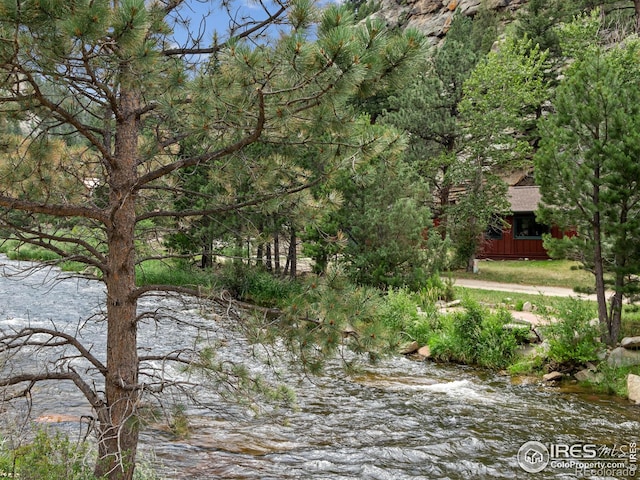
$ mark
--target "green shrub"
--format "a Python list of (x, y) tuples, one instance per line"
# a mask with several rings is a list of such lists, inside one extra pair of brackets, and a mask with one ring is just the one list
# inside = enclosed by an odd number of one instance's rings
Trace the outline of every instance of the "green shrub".
[(541, 372), (545, 364), (544, 355), (532, 355), (534, 356), (519, 359), (510, 365), (509, 365), (507, 369), (510, 374), (515, 375), (520, 375), (525, 374), (536, 373)]
[(448, 328), (443, 331), (430, 337), (428, 344), (430, 350), (431, 356), (434, 360), (446, 362), (455, 362), (459, 361), (457, 354), (457, 347), (456, 342)]
[(511, 316), (504, 310), (484, 317), (477, 347), (477, 363), (482, 366), (492, 368), (503, 368), (510, 364), (514, 357), (518, 344), (518, 337), (521, 333), (516, 329), (507, 329), (503, 326), (511, 321)]
[[(9, 448), (8, 442), (4, 440), (0, 441), (0, 477), (13, 478), (18, 478), (22, 480), (100, 480), (93, 473), (96, 452), (94, 446), (85, 440), (73, 441), (64, 433), (50, 429), (41, 429), (36, 432), (32, 441), (14, 449)], [(139, 453), (133, 480), (156, 480), (160, 478), (150, 459)]]
[(607, 362), (601, 362), (598, 366), (596, 374), (598, 379), (595, 383), (592, 383), (593, 388), (597, 391), (602, 393), (624, 397), (628, 397), (627, 382), (627, 376), (631, 373), (636, 375), (640, 375), (640, 366), (615, 367), (609, 366)]
[(429, 346), (433, 357), (438, 360), (452, 361), (492, 368), (504, 368), (513, 360), (518, 343), (519, 332), (503, 327), (512, 320), (507, 311), (492, 313), (473, 302), (465, 302), (465, 311), (442, 317), (442, 328), (429, 339)]
[(556, 309), (551, 319), (548, 311), (546, 315), (549, 319), (549, 325), (543, 328), (543, 332), (549, 343), (548, 359), (560, 364), (573, 363), (580, 364), (598, 359), (598, 355), (603, 346), (600, 341), (600, 333), (599, 326), (591, 324), (591, 320), (595, 317), (596, 313), (594, 308), (590, 303), (573, 298), (567, 298), (557, 303)]
[(440, 315), (436, 308), (432, 306), (423, 311), (414, 322), (408, 325), (406, 331), (409, 337), (422, 345), (428, 344), (431, 337), (437, 334), (443, 330), (443, 323)]
[(455, 297), (455, 291), (454, 287), (455, 281), (450, 277), (446, 279), (442, 279), (437, 273), (427, 279), (426, 285), (419, 290), (416, 294), (419, 306), (423, 308), (428, 308), (438, 301), (452, 301)]
[(33, 441), (14, 450), (3, 452), (3, 460), (0, 472), (7, 474), (15, 474), (16, 478), (32, 480), (89, 480), (95, 478), (92, 472), (93, 455), (88, 442), (72, 442), (69, 437), (59, 432), (51, 433), (43, 429), (37, 432)]
[(409, 326), (415, 324), (419, 319), (417, 308), (414, 297), (411, 292), (404, 288), (398, 289), (389, 289), (386, 294), (380, 313), (381, 319), (385, 326), (395, 331), (406, 331)]
[(40, 261), (42, 262), (56, 260), (60, 258), (60, 256), (53, 252), (40, 247), (26, 244), (18, 244), (18, 242), (6, 242), (3, 251), (10, 260), (21, 260)]
[(206, 271), (197, 268), (183, 260), (150, 260), (142, 263), (136, 267), (136, 280), (139, 285), (163, 284), (167, 285), (182, 286), (189, 286), (194, 287), (198, 285), (206, 286), (211, 284), (210, 273)]
[(227, 289), (237, 298), (263, 306), (270, 307), (281, 307), (287, 304), (287, 299), (303, 291), (301, 284), (289, 279), (276, 276), (262, 269), (249, 266), (238, 261), (223, 265), (216, 275), (215, 282), (219, 288)]
[(403, 315), (411, 315), (411, 310), (415, 313), (415, 305), (411, 306), (405, 292), (397, 291), (390, 293), (391, 302), (405, 313), (397, 312), (387, 304), (387, 297), (374, 287), (357, 286), (338, 271), (329, 270), (323, 277), (310, 277), (300, 284), (301, 292), (287, 297), (287, 304), (282, 307), (283, 314), (266, 326), (263, 318), (256, 318), (251, 331), (247, 336), (253, 341), (272, 344), (281, 339), (288, 345), (294, 367), (313, 373), (319, 371), (327, 360), (343, 346), (358, 354), (352, 361), (343, 356), (346, 366), (358, 363), (359, 355), (364, 355), (374, 361), (384, 354), (395, 353), (405, 337), (402, 329), (405, 321)]

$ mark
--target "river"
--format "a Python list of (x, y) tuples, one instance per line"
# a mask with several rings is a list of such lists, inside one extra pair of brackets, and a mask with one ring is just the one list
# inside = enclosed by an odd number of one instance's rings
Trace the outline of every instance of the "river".
[[(141, 456), (167, 479), (368, 479), (372, 480), (502, 478), (633, 478), (634, 470), (613, 468), (633, 465), (633, 450), (640, 436), (639, 408), (622, 399), (588, 393), (574, 387), (561, 389), (470, 368), (414, 361), (398, 356), (367, 366), (358, 374), (346, 375), (336, 362), (321, 376), (308, 378), (288, 372), (285, 365), (278, 367), (278, 379), (296, 390), (296, 408), (255, 410), (219, 396), (202, 384), (198, 393), (203, 403), (185, 406), (190, 425), (189, 438), (179, 439), (158, 425), (151, 424), (142, 429)], [(100, 283), (84, 279), (64, 278), (56, 269), (41, 269), (26, 277), (0, 277), (0, 325), (4, 328), (43, 325), (75, 333), (98, 355), (104, 355), (103, 326), (99, 314), (104, 291)], [(208, 307), (190, 298), (146, 298), (140, 308), (167, 309), (174, 317), (140, 326), (141, 351), (154, 352), (192, 344), (206, 332), (207, 342), (216, 343), (220, 358), (245, 362), (251, 369), (273, 377), (273, 372), (229, 324), (209, 312)], [(32, 418), (60, 418), (60, 425), (72, 431), (79, 426), (73, 419), (91, 413), (72, 385), (51, 383), (40, 386), (33, 396)], [(525, 473), (517, 458), (520, 447), (530, 441), (540, 442), (550, 454), (539, 473)], [(12, 359), (14, 370), (35, 368), (51, 360), (37, 353)], [(5, 409), (4, 417), (17, 418), (27, 407), (19, 402)], [(5, 273), (14, 273), (24, 264), (0, 258)], [(595, 456), (605, 468), (596, 470)], [(83, 322), (92, 313), (96, 322)], [(575, 470), (586, 466), (594, 470)]]

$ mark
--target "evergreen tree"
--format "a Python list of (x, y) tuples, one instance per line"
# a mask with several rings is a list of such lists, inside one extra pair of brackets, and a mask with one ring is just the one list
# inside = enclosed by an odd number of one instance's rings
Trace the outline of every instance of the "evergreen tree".
[(507, 37), (497, 50), (492, 52), (478, 64), (464, 86), (464, 97), (459, 105), (464, 134), (466, 138), (465, 149), (460, 153), (462, 160), (456, 173), (459, 183), (465, 185), (465, 191), (459, 199), (452, 214), (458, 227), (454, 234), (460, 258), (467, 258), (467, 269), (471, 270), (476, 253), (484, 233), (498, 215), (508, 213), (508, 205), (506, 199), (506, 186), (500, 176), (524, 167), (530, 160), (531, 146), (523, 135), (527, 128), (527, 123), (547, 94), (544, 78), (546, 54), (531, 46), (530, 42)]
[[(568, 69), (565, 79), (558, 88), (553, 102), (554, 112), (540, 121), (541, 147), (535, 158), (536, 179), (540, 186), (544, 205), (540, 210), (540, 216), (546, 221), (577, 230), (577, 236), (567, 240), (582, 263), (594, 273), (600, 321), (609, 344), (614, 345), (620, 335), (623, 297), (638, 291), (636, 275), (640, 269), (640, 249), (637, 242), (640, 237), (640, 161), (640, 137), (640, 89), (636, 81), (640, 72), (638, 57), (640, 45), (635, 39), (610, 50), (593, 45), (582, 50), (579, 58)], [(612, 274), (614, 294), (608, 306), (606, 292), (607, 274)], [(552, 249), (561, 241), (547, 239)]]
[(409, 133), (409, 146), (405, 153), (405, 161), (411, 164), (421, 175), (433, 199), (432, 211), (439, 221), (439, 229), (444, 237), (447, 232), (447, 217), (451, 202), (450, 193), (455, 181), (451, 175), (459, 158), (458, 154), (463, 147), (458, 105), (463, 95), (463, 85), (482, 55), (471, 40), (473, 28), (472, 19), (456, 14), (444, 42), (434, 53), (427, 69), (424, 73), (417, 75), (413, 82), (389, 97), (389, 109), (384, 113), (383, 121)]
[[(28, 344), (33, 335), (45, 335), (52, 346), (63, 344), (76, 351), (75, 357), (91, 364), (101, 379), (94, 381), (83, 376), (69, 356), (55, 372), (42, 365), (3, 377), (0, 386), (25, 385), (24, 395), (30, 395), (36, 383), (50, 379), (73, 382), (96, 412), (98, 441), (97, 477), (132, 479), (139, 433), (138, 408), (147, 391), (161, 392), (170, 386), (162, 372), (140, 370), (154, 360), (209, 366), (210, 357), (167, 354), (160, 357), (139, 354), (137, 324), (154, 313), (138, 311), (138, 299), (155, 291), (171, 291), (172, 287), (157, 285), (137, 286), (135, 268), (157, 243), (158, 231), (149, 228), (171, 218), (197, 217), (239, 209), (311, 187), (315, 179), (298, 168), (290, 175), (293, 157), (279, 163), (273, 157), (253, 158), (240, 172), (240, 178), (251, 179), (251, 188), (236, 190), (235, 168), (242, 162), (244, 149), (259, 141), (300, 148), (313, 144), (321, 166), (318, 182), (347, 165), (351, 168), (383, 150), (388, 139), (360, 124), (355, 131), (349, 100), (404, 78), (413, 60), (421, 54), (422, 37), (413, 30), (392, 37), (378, 20), (357, 24), (347, 7), (329, 6), (320, 15), (307, 0), (279, 3), (271, 10), (264, 3), (264, 20), (230, 24), (232, 37), (223, 41), (215, 34), (209, 43), (186, 24), (186, 35), (173, 35), (172, 27), (190, 7), (187, 1), (92, 0), (33, 2), (0, 0), (0, 107), (20, 111), (33, 123), (33, 134), (4, 155), (0, 199), (1, 230), (22, 241), (51, 249), (63, 259), (79, 261), (98, 270), (106, 286), (106, 357), (101, 358), (82, 342), (55, 328), (3, 333), (3, 339), (15, 346)], [(206, 165), (210, 168), (209, 180), (226, 193), (204, 208), (176, 209), (170, 191), (176, 192), (173, 175), (181, 170)], [(66, 152), (57, 164), (51, 163), (50, 147), (62, 124), (83, 142), (82, 153)], [(187, 138), (199, 146), (196, 152), (181, 152), (180, 142)], [(285, 22), (289, 25), (274, 36), (272, 29)], [(75, 230), (56, 228), (72, 222)]]

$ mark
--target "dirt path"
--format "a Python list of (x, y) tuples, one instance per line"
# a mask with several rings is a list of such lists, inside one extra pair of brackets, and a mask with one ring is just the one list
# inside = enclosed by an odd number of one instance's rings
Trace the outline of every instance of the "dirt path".
[(492, 282), (482, 280), (468, 279), (455, 279), (455, 285), (461, 287), (488, 290), (539, 295), (548, 296), (575, 297), (588, 300), (596, 301), (596, 296), (576, 293), (570, 288), (539, 286)]
[[(493, 282), (481, 280), (469, 279), (455, 279), (455, 285), (466, 288), (478, 289), (536, 295), (560, 297), (574, 297), (593, 301), (597, 301), (596, 296), (576, 293), (570, 288), (538, 286)], [(516, 311), (510, 311), (513, 318), (537, 325), (548, 323), (548, 320), (534, 312)]]

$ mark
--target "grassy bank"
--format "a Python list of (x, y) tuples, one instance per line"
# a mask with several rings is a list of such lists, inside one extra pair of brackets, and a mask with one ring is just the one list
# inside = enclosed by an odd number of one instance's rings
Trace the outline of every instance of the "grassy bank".
[(592, 274), (580, 268), (580, 264), (574, 261), (564, 260), (498, 261), (481, 260), (478, 273), (459, 271), (452, 272), (453, 278), (467, 278), (488, 281), (526, 285), (572, 288), (581, 291), (587, 291), (594, 288), (594, 280)]
[[(512, 373), (541, 375), (553, 366), (572, 372), (588, 365), (595, 366), (600, 380), (594, 389), (626, 396), (626, 374), (640, 372), (640, 368), (613, 369), (598, 360), (605, 347), (597, 341), (599, 333), (590, 323), (596, 316), (594, 303), (577, 299), (571, 308), (566, 309), (567, 299), (527, 294), (454, 287), (450, 280), (433, 277), (419, 293), (401, 289), (382, 292), (373, 288), (351, 285), (339, 275), (318, 278), (311, 276), (295, 281), (279, 278), (241, 263), (232, 263), (204, 271), (183, 259), (145, 262), (137, 268), (139, 285), (164, 284), (228, 291), (236, 298), (262, 306), (279, 308), (291, 318), (303, 311), (306, 318), (329, 323), (333, 337), (309, 336), (309, 342), (338, 341), (341, 333), (356, 326), (367, 332), (367, 348), (386, 348), (386, 352), (396, 352), (407, 340), (430, 346), (433, 360), (469, 364), (494, 369), (506, 369)], [(586, 285), (590, 274), (576, 269), (572, 262), (546, 262), (483, 262), (479, 274), (471, 277), (494, 281), (522, 283), (525, 277), (530, 284), (553, 286)], [(514, 321), (509, 311), (521, 310), (527, 301), (535, 306), (537, 312), (548, 310), (557, 318), (557, 328), (544, 332), (549, 341), (548, 351), (539, 348), (535, 355), (521, 356), (519, 345), (528, 343), (526, 331), (504, 327)], [(56, 258), (31, 247), (4, 244), (2, 249), (10, 258), (49, 261)], [(623, 316), (623, 336), (640, 335), (640, 306), (626, 304)], [(449, 300), (462, 299), (464, 308), (450, 314), (443, 314), (436, 305), (437, 300)], [(263, 341), (265, 332), (257, 324), (257, 341)], [(79, 269), (78, 265), (69, 264), (67, 269)]]

